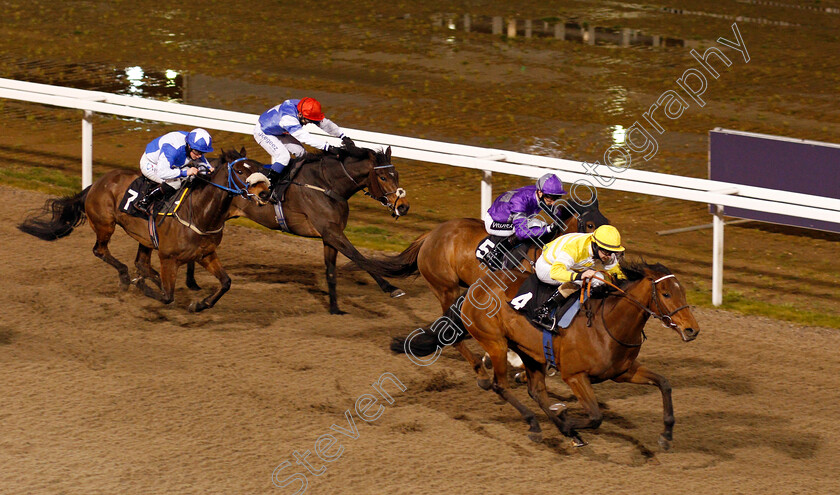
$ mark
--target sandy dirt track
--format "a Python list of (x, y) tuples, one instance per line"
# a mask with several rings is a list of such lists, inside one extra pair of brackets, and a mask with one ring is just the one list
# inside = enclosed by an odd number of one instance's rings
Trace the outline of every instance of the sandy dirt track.
[[(661, 401), (657, 389), (604, 383), (595, 387), (607, 412), (599, 432), (583, 432), (590, 446), (575, 450), (542, 416), (545, 438), (540, 445), (527, 440), (526, 427), (513, 408), (478, 387), (466, 363), (451, 348), (433, 365), (424, 369), (386, 350), (389, 340), (435, 318), (437, 305), (421, 280), (400, 282), (410, 295), (396, 301), (385, 296), (365, 274), (341, 272), (338, 293), (346, 316), (328, 316), (321, 243), (234, 226), (228, 227), (219, 255), (234, 280), (232, 289), (213, 310), (194, 316), (185, 307), (197, 296), (186, 289), (180, 275), (175, 303), (167, 308), (139, 294), (135, 288), (120, 292), (115, 271), (92, 255), (93, 235), (86, 224), (68, 238), (50, 244), (25, 235), (14, 229), (27, 210), (43, 203), (44, 195), (0, 187), (0, 232), (4, 249), (0, 260), (4, 313), (0, 328), (0, 398), (0, 493), (294, 493), (301, 483), (273, 487), (272, 471), (286, 459), (293, 463), (276, 477), (281, 481), (297, 471), (308, 474), (308, 493), (506, 493), (546, 491), (602, 493), (836, 493), (840, 487), (840, 452), (835, 424), (838, 413), (838, 332), (703, 309), (694, 310), (703, 332), (696, 341), (684, 345), (674, 333), (651, 323), (641, 360), (672, 380), (677, 421), (673, 451), (662, 453), (655, 442), (662, 427)], [(353, 413), (358, 438), (352, 439), (330, 430), (331, 425), (352, 428), (344, 414), (385, 373), (392, 373), (407, 389), (382, 381), (394, 399), (376, 420), (366, 423)], [(318, 477), (294, 464), (293, 452), (313, 451), (316, 438), (331, 432), (341, 441), (340, 457), (327, 464), (310, 454), (313, 469), (326, 468)], [(112, 251), (125, 262), (132, 261), (135, 245), (119, 231)], [(571, 394), (561, 381), (550, 377), (549, 389), (562, 401)], [(216, 281), (202, 272), (198, 281), (207, 289)], [(514, 393), (535, 407), (521, 386)]]

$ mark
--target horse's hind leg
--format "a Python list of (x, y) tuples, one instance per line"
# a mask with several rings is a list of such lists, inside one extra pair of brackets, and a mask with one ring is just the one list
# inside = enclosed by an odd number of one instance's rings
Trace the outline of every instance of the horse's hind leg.
[(564, 377), (564, 381), (568, 384), (571, 390), (578, 399), (580, 403), (586, 412), (588, 417), (584, 418), (571, 418), (567, 417), (568, 409), (564, 409), (558, 417), (560, 421), (560, 431), (566, 436), (572, 438), (576, 446), (581, 446), (586, 444), (581, 442), (576, 430), (581, 429), (594, 429), (599, 427), (602, 421), (602, 415), (592, 386), (588, 376), (584, 373), (580, 373), (569, 377)]
[(533, 441), (540, 442), (542, 438), (540, 425), (534, 413), (513, 396), (509, 389), (509, 384), (507, 378), (507, 347), (503, 341), (495, 345), (491, 345), (489, 349), (485, 347), (490, 355), (493, 365), (494, 377), (492, 388), (497, 394), (519, 411), (523, 418), (529, 425), (529, 438)]
[(168, 304), (174, 301), (174, 292), (175, 278), (178, 266), (177, 261), (173, 258), (160, 256), (160, 263), (161, 268), (160, 272), (161, 286), (161, 291), (152, 288), (146, 285), (144, 280), (140, 279), (136, 285), (146, 296)]
[(138, 244), (138, 249), (135, 261), (135, 267), (138, 269), (139, 277), (149, 279), (159, 287), (161, 287), (161, 283), (160, 274), (151, 267), (151, 257), (152, 249), (142, 244)]
[(468, 362), (478, 376), (477, 381), (478, 385), (485, 390), (489, 389), (491, 384), (490, 379), (485, 370), (479, 357), (467, 347), (465, 341), (459, 341), (453, 345)]
[(200, 264), (217, 278), (220, 282), (220, 287), (215, 293), (200, 301), (196, 301), (190, 304), (189, 309), (192, 312), (198, 312), (213, 307), (216, 303), (230, 288), (231, 284), (231, 280), (223, 268), (215, 251), (214, 251), (199, 260)]
[(675, 423), (675, 419), (671, 395), (671, 387), (669, 381), (664, 377), (651, 371), (637, 362), (634, 362), (630, 369), (620, 376), (613, 379), (616, 382), (620, 382), (647, 385), (653, 385), (659, 388), (662, 396), (664, 420), (664, 429), (659, 438), (659, 446), (665, 450), (669, 450), (673, 439), (673, 428)]
[(94, 255), (117, 269), (119, 275), (121, 288), (124, 290), (128, 288), (131, 281), (127, 265), (123, 264), (112, 255), (108, 247), (109, 241), (115, 230), (115, 221), (105, 222), (97, 221), (95, 216), (89, 215), (90, 222), (97, 238), (93, 251)]
[[(526, 370), (529, 396), (537, 402), (540, 407), (560, 431), (563, 431), (564, 423), (555, 411), (551, 410), (552, 405), (548, 396), (545, 381), (545, 373), (542, 364), (530, 361), (526, 363)], [(572, 439), (574, 446), (582, 446), (586, 444), (576, 433), (573, 432)]]

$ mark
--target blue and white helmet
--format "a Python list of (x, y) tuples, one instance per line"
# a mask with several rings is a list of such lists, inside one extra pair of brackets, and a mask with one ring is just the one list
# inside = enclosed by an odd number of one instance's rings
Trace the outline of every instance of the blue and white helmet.
[(191, 149), (204, 153), (209, 153), (214, 151), (212, 147), (212, 140), (210, 135), (206, 130), (199, 128), (193, 130), (187, 135), (186, 142)]
[(536, 184), (538, 190), (550, 197), (558, 198), (567, 193), (564, 189), (561, 179), (556, 174), (548, 173), (539, 178)]

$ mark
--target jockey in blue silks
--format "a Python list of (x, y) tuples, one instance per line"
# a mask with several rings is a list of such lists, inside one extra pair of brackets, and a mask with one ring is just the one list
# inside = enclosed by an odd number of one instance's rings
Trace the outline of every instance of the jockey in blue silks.
[(156, 199), (166, 197), (178, 189), (183, 178), (196, 175), (202, 168), (208, 171), (213, 171), (212, 167), (203, 155), (212, 152), (212, 138), (206, 130), (198, 128), (189, 132), (183, 131), (170, 132), (153, 140), (147, 145), (144, 153), (141, 157), (140, 164), (141, 171), (145, 177), (160, 185), (135, 204), (135, 208), (149, 215), (149, 208)]
[(504, 193), (497, 198), (488, 210), (485, 219), (485, 227), (488, 234), (507, 237), (498, 244), (510, 249), (524, 240), (541, 237), (552, 232), (555, 224), (549, 224), (536, 217), (541, 211), (553, 211), (555, 203), (566, 193), (561, 180), (556, 174), (548, 173), (538, 179), (535, 185), (529, 185)]

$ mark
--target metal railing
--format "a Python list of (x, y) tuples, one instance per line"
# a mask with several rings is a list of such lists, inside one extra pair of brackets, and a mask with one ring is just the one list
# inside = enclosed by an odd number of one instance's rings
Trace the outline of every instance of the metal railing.
[[(722, 304), (723, 256), (723, 206), (739, 208), (840, 223), (840, 200), (811, 195), (724, 182), (629, 169), (611, 175), (607, 166), (594, 167), (583, 162), (510, 151), (450, 143), (351, 129), (346, 129), (358, 144), (365, 146), (391, 146), (394, 157), (481, 170), (481, 216), (489, 207), (492, 200), (492, 172), (536, 178), (548, 172), (558, 172), (565, 183), (583, 183), (602, 188), (717, 205), (713, 218), (713, 251), (712, 300), (715, 305)], [(86, 187), (92, 183), (92, 114), (99, 113), (247, 134), (252, 134), (258, 115), (86, 90), (40, 84), (0, 78), (0, 97), (82, 110), (82, 186)], [(339, 141), (315, 128), (312, 132), (337, 145)], [(608, 173), (595, 173), (596, 168)]]

